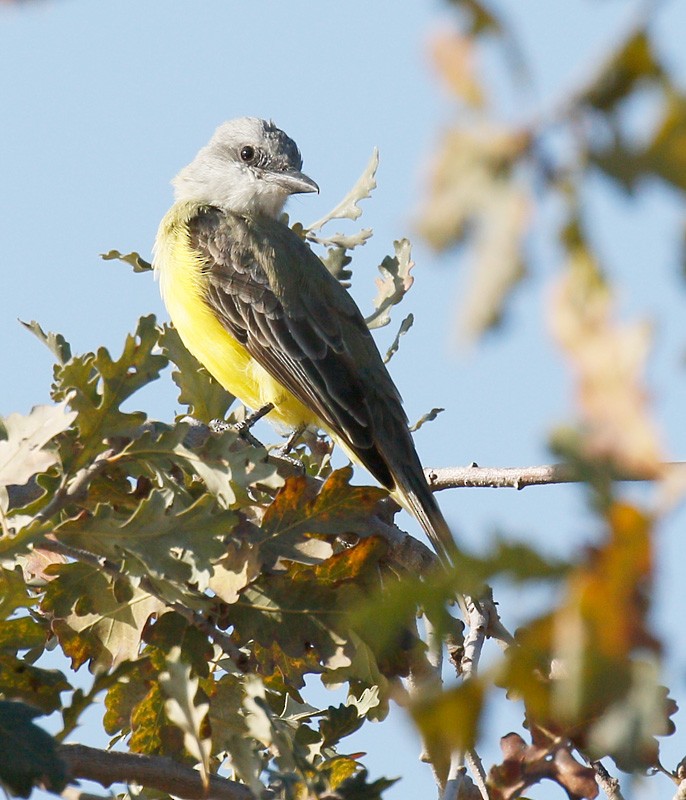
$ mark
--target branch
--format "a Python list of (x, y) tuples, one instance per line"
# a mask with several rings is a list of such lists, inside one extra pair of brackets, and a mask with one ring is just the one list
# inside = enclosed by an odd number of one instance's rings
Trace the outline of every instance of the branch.
[(594, 771), (596, 783), (604, 792), (609, 800), (624, 800), (620, 787), (620, 781), (615, 777), (611, 776), (601, 761), (591, 761), (590, 765)]
[[(426, 479), (433, 491), (455, 488), (513, 488), (519, 490), (530, 486), (585, 482), (583, 476), (569, 464), (557, 464), (523, 467), (480, 467), (475, 462), (468, 467), (425, 468)], [(653, 481), (662, 478), (667, 470), (675, 470), (686, 471), (686, 462), (669, 462), (662, 465), (659, 470), (653, 472), (635, 473), (617, 471), (611, 475), (613, 480), (630, 482)]]
[(202, 777), (195, 769), (178, 763), (169, 758), (103, 750), (78, 744), (63, 744), (58, 747), (59, 756), (65, 763), (71, 779), (85, 779), (94, 781), (107, 788), (114, 783), (135, 783), (190, 800), (256, 800), (253, 792), (243, 784), (211, 774), (208, 788), (203, 786)]

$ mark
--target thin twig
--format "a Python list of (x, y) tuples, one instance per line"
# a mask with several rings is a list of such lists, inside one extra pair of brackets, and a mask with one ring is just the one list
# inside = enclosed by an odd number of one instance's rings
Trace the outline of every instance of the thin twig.
[(611, 776), (601, 761), (591, 761), (590, 765), (594, 771), (596, 783), (604, 792), (609, 800), (624, 800), (621, 792), (619, 780), (615, 777)]
[[(474, 463), (466, 467), (425, 468), (425, 476), (433, 491), (456, 488), (513, 488), (518, 490), (531, 486), (573, 483), (581, 483), (585, 479), (569, 464), (558, 464), (518, 467), (481, 467)], [(619, 472), (612, 475), (613, 480), (630, 482), (653, 481), (663, 477), (667, 470), (686, 470), (686, 462), (672, 462), (663, 464), (656, 472), (637, 473)]]
[(135, 783), (189, 800), (255, 800), (255, 795), (246, 785), (214, 775), (210, 776), (209, 788), (204, 786), (199, 772), (165, 757), (108, 751), (77, 744), (61, 744), (58, 749), (59, 756), (66, 763), (70, 778), (92, 780), (106, 787), (114, 783)]

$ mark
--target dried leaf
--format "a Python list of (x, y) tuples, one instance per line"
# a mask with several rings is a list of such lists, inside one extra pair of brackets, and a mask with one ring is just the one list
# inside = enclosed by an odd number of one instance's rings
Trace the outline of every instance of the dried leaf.
[(429, 243), (438, 250), (443, 250), (462, 241), (468, 223), (479, 218), (488, 204), (492, 193), (501, 191), (513, 165), (529, 146), (529, 134), (525, 131), (483, 124), (476, 124), (468, 128), (455, 128), (448, 131), (438, 149), (431, 172), (429, 195), (425, 203), (418, 222), (420, 232)]
[(372, 192), (377, 186), (375, 177), (379, 162), (378, 148), (374, 148), (371, 158), (362, 174), (353, 187), (338, 205), (325, 216), (308, 226), (307, 231), (315, 231), (321, 229), (325, 224), (334, 219), (345, 219), (356, 220), (361, 216), (362, 212), (358, 205), (361, 200), (369, 198)]
[(298, 544), (315, 535), (339, 535), (345, 533), (355, 533), (362, 536), (370, 534), (369, 517), (374, 515), (379, 501), (387, 496), (387, 491), (374, 487), (356, 487), (349, 484), (353, 469), (347, 467), (334, 471), (316, 493), (305, 477), (290, 477), (267, 510), (262, 522), (262, 531), (267, 538), (260, 548), (264, 556), (300, 560), (301, 555), (297, 548)]
[(433, 408), (428, 412), (423, 415), (412, 425), (408, 428), (411, 432), (415, 432), (419, 430), (425, 423), (430, 422), (436, 419), (440, 413), (441, 413), (446, 409), (438, 407), (437, 408)]
[[(653, 736), (671, 732), (667, 714), (673, 713), (653, 680), (637, 685), (636, 676), (646, 676), (634, 653), (659, 653), (659, 644), (650, 631), (648, 598), (652, 573), (651, 539), (652, 519), (628, 504), (614, 503), (606, 511), (607, 539), (601, 546), (589, 552), (586, 561), (570, 572), (564, 599), (555, 611), (529, 624), (517, 633), (518, 647), (509, 649), (502, 681), (508, 689), (524, 699), (530, 724), (536, 724), (563, 740), (570, 739), (583, 750), (627, 761), (630, 756), (635, 763), (658, 751)], [(620, 728), (615, 724), (619, 714), (642, 724)], [(596, 733), (605, 742), (603, 751), (590, 750)]]
[(547, 740), (539, 735), (532, 736), (534, 743), (528, 746), (518, 733), (509, 733), (499, 741), (504, 758), (502, 763), (492, 767), (489, 773), (487, 782), (490, 797), (494, 800), (517, 800), (525, 789), (547, 779), (559, 784), (566, 792), (570, 800), (594, 799), (599, 794), (593, 769), (580, 764), (572, 755), (564, 742), (552, 740)]
[(107, 253), (99, 255), (104, 260), (119, 260), (132, 266), (135, 273), (145, 272), (153, 270), (153, 266), (145, 260), (136, 252), (131, 252), (127, 254), (123, 254), (117, 250), (111, 250)]
[(414, 318), (413, 314), (410, 314), (403, 319), (395, 338), (385, 355), (383, 361), (387, 364), (396, 353), (398, 351), (401, 337), (409, 331), (414, 322)]
[(412, 286), (414, 279), (410, 274), (414, 264), (411, 258), (411, 246), (409, 240), (402, 239), (394, 242), (395, 255), (385, 257), (379, 267), (381, 277), (376, 280), (378, 291), (374, 301), (375, 311), (364, 320), (370, 329), (386, 326), (390, 321), (390, 309), (399, 303)]

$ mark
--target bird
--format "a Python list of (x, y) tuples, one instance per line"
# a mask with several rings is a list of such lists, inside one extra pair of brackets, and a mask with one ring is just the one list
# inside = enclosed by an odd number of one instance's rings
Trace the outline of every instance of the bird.
[(352, 460), (364, 466), (395, 500), (418, 520), (444, 566), (453, 564), (458, 546), (428, 484), (410, 432), (400, 396), (361, 313), (349, 292), (328, 270), (310, 246), (280, 218), (287, 199), (294, 194), (319, 192), (317, 184), (302, 171), (302, 158), (296, 143), (271, 121), (244, 116), (221, 124), (208, 142), (174, 179), (175, 202), (160, 223), (154, 247), (153, 264), (167, 311), (185, 346), (223, 387), (253, 411), (271, 407), (267, 417), (278, 427), (299, 430), (312, 425), (328, 433)]

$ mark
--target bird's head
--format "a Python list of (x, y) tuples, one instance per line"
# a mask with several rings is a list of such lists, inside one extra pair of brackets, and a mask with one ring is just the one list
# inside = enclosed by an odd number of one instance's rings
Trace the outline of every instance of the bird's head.
[(277, 218), (290, 194), (319, 191), (317, 184), (301, 171), (302, 159), (296, 143), (271, 122), (255, 118), (245, 117), (225, 122), (215, 132), (208, 145), (201, 149), (193, 161), (179, 173), (173, 181), (177, 201), (188, 201), (217, 206), (240, 214), (263, 213)]

